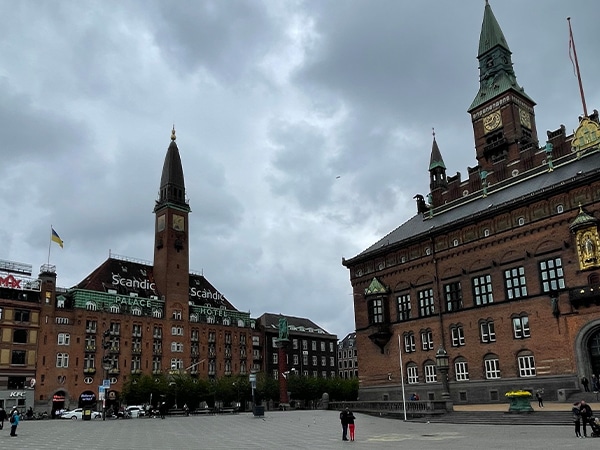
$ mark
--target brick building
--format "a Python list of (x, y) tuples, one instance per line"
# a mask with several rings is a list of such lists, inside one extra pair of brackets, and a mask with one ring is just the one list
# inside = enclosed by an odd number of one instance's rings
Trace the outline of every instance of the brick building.
[[(337, 361), (336, 357), (337, 341), (337, 336), (329, 333), (324, 330), (309, 319), (289, 316), (284, 316), (287, 320), (288, 326), (289, 342), (286, 348), (286, 372), (296, 373), (311, 377), (332, 378), (337, 376)], [(267, 375), (271, 375), (276, 379), (280, 379), (279, 350), (278, 344), (279, 332), (278, 320), (283, 315), (266, 313), (257, 319), (257, 326), (264, 337), (264, 370)]]
[[(238, 311), (202, 274), (189, 272), (189, 206), (186, 199), (182, 165), (174, 129), (163, 166), (158, 200), (154, 203), (155, 227), (153, 263), (112, 255), (74, 288), (56, 291), (56, 275), (54, 267), (43, 267), (40, 275), (41, 289), (40, 301), (33, 306), (30, 327), (36, 329), (39, 315), (39, 350), (27, 359), (28, 363), (17, 372), (26, 378), (32, 376), (37, 362), (35, 401), (40, 408), (52, 410), (67, 407), (76, 407), (81, 398), (98, 396), (103, 380), (111, 380), (105, 394), (108, 402), (115, 402), (125, 382), (142, 374), (166, 374), (170, 371), (185, 372), (204, 378), (250, 373), (252, 362), (251, 356), (255, 321), (246, 313)], [(31, 352), (35, 351), (35, 340), (31, 340)], [(15, 308), (21, 304), (15, 300), (10, 304)]]
[(513, 389), (545, 389), (547, 399), (566, 400), (571, 392), (580, 390), (579, 379), (600, 373), (600, 241), (597, 228), (600, 215), (600, 128), (597, 111), (586, 117), (564, 119), (577, 130), (568, 136), (564, 126), (548, 132), (545, 146), (539, 143), (533, 101), (517, 83), (507, 42), (490, 6), (486, 1), (479, 45), (479, 89), (468, 111), (472, 120), (477, 166), (468, 169), (468, 177), (462, 180), (460, 173), (447, 177), (442, 152), (434, 137), (429, 168), (430, 192), (427, 196), (417, 195), (417, 214), (358, 255), (342, 262), (349, 270), (354, 296), (356, 335), (360, 368), (360, 400), (401, 399), (401, 380), (423, 399), (439, 399), (444, 389), (436, 365), (436, 352), (443, 348), (449, 356), (449, 391), (453, 402), (485, 402), (504, 401), (504, 393)]
[(338, 376), (345, 379), (358, 378), (358, 353), (356, 345), (356, 333), (353, 332), (348, 334), (345, 338), (339, 341), (338, 346)]
[(22, 411), (33, 405), (36, 370), (37, 348), (39, 336), (39, 328), (41, 284), (38, 279), (31, 278), (32, 272), (32, 265), (8, 261), (0, 260), (0, 407), (10, 411), (15, 405)]

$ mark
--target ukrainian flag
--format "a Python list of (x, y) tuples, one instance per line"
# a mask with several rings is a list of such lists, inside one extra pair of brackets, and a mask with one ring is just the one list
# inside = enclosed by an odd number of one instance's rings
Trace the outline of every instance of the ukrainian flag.
[(51, 239), (52, 241), (57, 243), (62, 249), (64, 246), (64, 242), (53, 228), (54, 227), (51, 227), (52, 235), (51, 234)]

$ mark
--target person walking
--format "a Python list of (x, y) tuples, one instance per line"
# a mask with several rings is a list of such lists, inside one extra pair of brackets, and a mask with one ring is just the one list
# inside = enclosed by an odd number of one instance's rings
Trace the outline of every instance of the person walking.
[(577, 438), (584, 438), (581, 434), (581, 415), (579, 407), (580, 407), (580, 403), (576, 401), (573, 405), (572, 410), (572, 414), (573, 420), (575, 427), (575, 433)]
[(355, 439), (355, 417), (352, 412), (353, 411), (349, 411), (348, 418), (348, 427), (350, 439), (350, 441), (354, 441)]
[(10, 437), (15, 437), (17, 436), (16, 431), (19, 424), (20, 417), (17, 409), (13, 409), (10, 419), (11, 427)]
[(543, 391), (542, 389), (538, 389), (536, 392), (536, 397), (538, 401), (538, 405), (540, 408), (544, 408), (543, 399)]
[(588, 380), (585, 376), (581, 378), (581, 382), (584, 388), (585, 393), (586, 392), (589, 392), (589, 382)]
[(584, 401), (586, 400), (581, 400), (579, 408), (581, 417), (581, 419), (583, 426), (583, 437), (586, 438), (587, 436), (587, 425), (589, 421), (593, 414), (592, 408)]
[(596, 392), (600, 391), (600, 386), (598, 376), (595, 374), (593, 374), (592, 377), (592, 388), (594, 392)]
[(0, 409), (0, 430), (2, 430), (3, 429), (4, 421), (8, 419), (8, 417), (6, 412), (1, 406)]
[(343, 432), (342, 436), (342, 440), (344, 441), (348, 441), (347, 432), (348, 432), (349, 416), (351, 414), (348, 407), (347, 407), (341, 412), (340, 413), (340, 419)]

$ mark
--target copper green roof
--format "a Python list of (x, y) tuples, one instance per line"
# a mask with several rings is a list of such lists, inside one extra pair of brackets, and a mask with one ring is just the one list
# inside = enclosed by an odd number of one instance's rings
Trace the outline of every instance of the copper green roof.
[(534, 101), (525, 93), (523, 88), (518, 85), (512, 63), (511, 52), (505, 38), (488, 2), (486, 2), (480, 37), (478, 53), (480, 80), (480, 88), (474, 100), (468, 109), (469, 112), (510, 90), (514, 91), (535, 105)]
[(482, 56), (496, 46), (501, 46), (510, 52), (507, 42), (497, 21), (487, 0), (484, 11), (484, 15), (479, 42), (478, 58)]
[(444, 169), (446, 169), (442, 156), (434, 136), (432, 147), (429, 169), (430, 171), (435, 168), (440, 167)]
[(574, 231), (582, 227), (596, 224), (598, 221), (597, 219), (590, 215), (580, 206), (580, 210), (579, 213), (573, 221), (569, 226), (570, 231)]
[(383, 285), (374, 277), (370, 284), (368, 288), (365, 289), (365, 295), (380, 294), (388, 293), (387, 292), (387, 288)]

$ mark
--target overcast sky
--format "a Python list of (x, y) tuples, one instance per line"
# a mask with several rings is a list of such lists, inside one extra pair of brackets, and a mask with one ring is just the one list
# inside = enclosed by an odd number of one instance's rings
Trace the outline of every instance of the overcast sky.
[[(34, 265), (34, 276), (47, 261), (51, 224), (65, 242), (64, 250), (53, 243), (49, 262), (56, 265), (59, 286), (72, 287), (108, 258), (109, 252), (152, 262), (154, 238), (154, 207), (171, 129), (175, 125), (190, 205), (190, 270), (201, 272), (239, 310), (251, 312), (253, 318), (267, 312), (307, 317), (340, 338), (354, 330), (352, 291), (341, 257), (351, 258), (417, 213), (413, 195), (428, 193), (432, 126), (450, 177), (476, 164), (471, 119), (466, 111), (478, 91), (478, 45), (485, 0), (243, 1), (18, 1), (0, 0), (0, 258)], [(543, 146), (546, 131), (564, 124), (571, 133), (583, 108), (568, 52), (568, 15), (571, 19), (589, 111), (600, 107), (598, 40), (600, 2), (585, 0), (491, 0), (491, 6), (511, 49), (518, 82), (535, 102), (538, 133)]]

